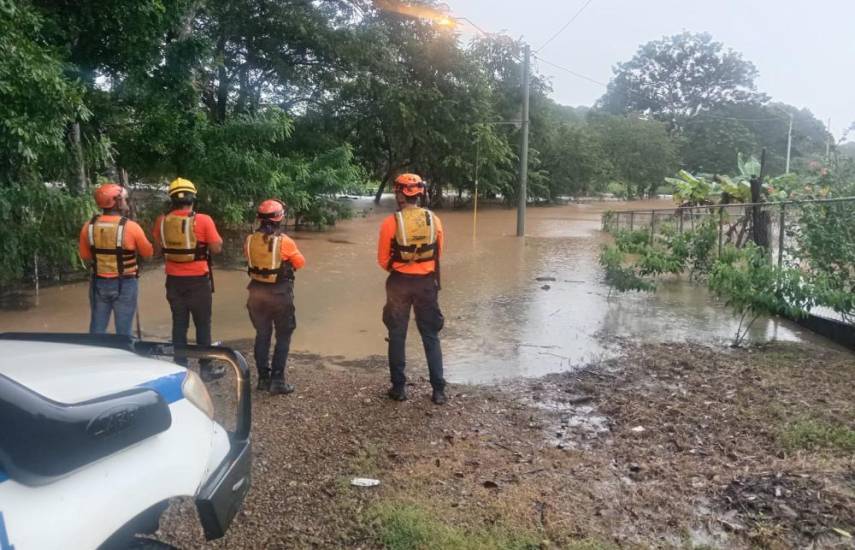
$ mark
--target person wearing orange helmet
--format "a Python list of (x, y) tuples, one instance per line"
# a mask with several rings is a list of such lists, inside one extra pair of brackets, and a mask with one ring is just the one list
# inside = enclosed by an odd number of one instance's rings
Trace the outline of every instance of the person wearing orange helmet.
[[(153, 231), (156, 252), (163, 254), (165, 260), (166, 282), (166, 295), (172, 314), (172, 343), (186, 345), (191, 315), (196, 329), (196, 344), (204, 346), (211, 345), (213, 279), (211, 271), (211, 254), (221, 254), (223, 241), (212, 218), (208, 215), (196, 212), (194, 207), (197, 193), (196, 185), (188, 179), (178, 177), (170, 183), (168, 191), (171, 204), (170, 211), (156, 219)], [(204, 381), (211, 381), (224, 376), (225, 368), (221, 365), (214, 365), (208, 360), (201, 360), (200, 365), (200, 375)], [(175, 359), (180, 364), (188, 364), (186, 359)]]
[(425, 182), (417, 174), (402, 174), (395, 179), (394, 187), (398, 210), (382, 222), (378, 244), (378, 265), (390, 273), (386, 281), (387, 301), (383, 310), (383, 321), (388, 330), (388, 355), (391, 383), (388, 395), (391, 399), (401, 401), (406, 400), (405, 345), (411, 307), (414, 311), (417, 325), (423, 343), (429, 370), (433, 402), (440, 405), (446, 403), (442, 355), (439, 334), (445, 322), (438, 303), (440, 261), (444, 240), (443, 228), (439, 216), (418, 205), (419, 198), (425, 195)]
[[(270, 199), (262, 202), (257, 209), (258, 228), (246, 238), (244, 249), (250, 280), (248, 287), (249, 294), (247, 307), (252, 324), (256, 331), (254, 354), (258, 376), (257, 389), (276, 395), (292, 393), (296, 388), (285, 380), (286, 366), (292, 334), (296, 327), (294, 300), (294, 273), (305, 265), (305, 259), (292, 239), (282, 233), (282, 225), (285, 215), (285, 206), (281, 201)], [(271, 364), (270, 357), (270, 344), (275, 329), (276, 340)]]
[(91, 311), (89, 333), (106, 333), (111, 316), (114, 318), (116, 334), (131, 336), (132, 325), (137, 306), (139, 265), (138, 257), (151, 257), (154, 249), (139, 225), (125, 216), (128, 210), (126, 189), (114, 183), (105, 183), (96, 188), (94, 195), (95, 201), (101, 211), (83, 225), (79, 238), (79, 252), (82, 259), (91, 265), (90, 301)]

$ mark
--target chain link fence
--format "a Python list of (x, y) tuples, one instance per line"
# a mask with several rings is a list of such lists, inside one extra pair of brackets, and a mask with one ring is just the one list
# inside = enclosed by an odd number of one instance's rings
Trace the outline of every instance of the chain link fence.
[[(711, 205), (704, 206), (606, 212), (602, 217), (603, 230), (612, 233), (619, 231), (650, 231), (653, 236), (669, 231), (683, 232), (694, 229), (705, 223), (714, 223), (718, 237), (717, 250), (719, 254), (728, 244), (740, 248), (752, 242), (769, 250), (771, 258), (779, 265), (801, 265), (799, 250), (805, 212), (811, 209), (824, 208), (831, 217), (839, 217), (841, 223), (849, 223), (855, 210), (855, 197), (835, 199)], [(810, 312), (814, 315), (833, 320), (846, 320), (853, 325), (852, 319), (843, 319), (840, 314), (828, 307), (816, 307)], [(806, 270), (810, 267), (802, 265)]]

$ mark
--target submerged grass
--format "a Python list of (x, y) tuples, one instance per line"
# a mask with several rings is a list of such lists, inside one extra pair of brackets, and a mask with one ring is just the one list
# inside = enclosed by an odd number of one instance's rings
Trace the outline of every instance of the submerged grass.
[(784, 428), (780, 435), (781, 444), (788, 450), (797, 450), (801, 449), (810, 450), (829, 449), (847, 451), (855, 451), (855, 430), (843, 425), (820, 420), (808, 419), (802, 419), (791, 423)]

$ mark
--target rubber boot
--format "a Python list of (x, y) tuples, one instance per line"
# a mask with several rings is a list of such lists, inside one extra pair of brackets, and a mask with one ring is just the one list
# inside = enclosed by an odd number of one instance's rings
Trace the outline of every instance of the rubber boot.
[(391, 399), (395, 401), (403, 401), (407, 400), (406, 390), (404, 386), (393, 386), (387, 391), (387, 396)]

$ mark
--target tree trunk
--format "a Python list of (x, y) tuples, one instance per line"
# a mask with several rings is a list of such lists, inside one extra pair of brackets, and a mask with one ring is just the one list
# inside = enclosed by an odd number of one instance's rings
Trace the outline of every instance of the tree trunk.
[(74, 122), (69, 129), (68, 136), (72, 163), (68, 185), (70, 190), (75, 194), (82, 194), (86, 191), (87, 183), (85, 164), (85, 159), (83, 151), (80, 124), (79, 122)]
[(221, 123), (225, 122), (226, 118), (228, 97), (229, 85), (228, 75), (225, 60), (225, 47), (226, 41), (225, 37), (221, 36), (218, 41), (217, 46), (218, 74), (217, 105), (216, 120)]
[(235, 108), (235, 113), (244, 114), (247, 112), (247, 105), (253, 90), (250, 89), (248, 75), (248, 62), (241, 65), (239, 72), (239, 93)]

